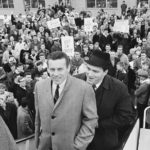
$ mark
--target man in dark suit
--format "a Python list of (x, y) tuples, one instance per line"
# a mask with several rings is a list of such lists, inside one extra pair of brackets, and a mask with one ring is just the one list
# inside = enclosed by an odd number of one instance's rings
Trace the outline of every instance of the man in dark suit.
[(110, 63), (110, 57), (108, 53), (104, 53), (99, 51), (94, 51), (87, 62), (87, 72), (86, 74), (82, 74), (79, 78), (83, 78), (87, 82), (92, 85), (95, 90), (97, 105), (97, 109), (99, 118), (98, 122), (99, 126), (96, 130), (95, 136), (91, 144), (89, 145), (88, 150), (115, 150), (118, 145), (118, 131), (119, 129), (129, 125), (132, 121), (133, 117), (132, 109), (132, 105), (130, 99), (127, 88), (126, 87), (123, 83), (116, 79), (108, 75), (107, 74)]

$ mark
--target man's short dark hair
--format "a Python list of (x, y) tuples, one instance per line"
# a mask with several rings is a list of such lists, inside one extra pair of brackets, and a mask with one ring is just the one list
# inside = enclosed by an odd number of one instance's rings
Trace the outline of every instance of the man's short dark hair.
[[(57, 52), (53, 52), (48, 56), (48, 60), (54, 60), (63, 59), (63, 57), (66, 61), (66, 66), (68, 67), (70, 64), (70, 59), (67, 54), (61, 51), (55, 51)], [(49, 63), (49, 61), (47, 62)], [(50, 64), (48, 64), (48, 65), (49, 65)]]
[(28, 101), (26, 97), (23, 97), (21, 100), (21, 105), (24, 109), (27, 105), (28, 107)]
[(107, 46), (111, 47), (111, 45), (110, 44), (106, 44), (105, 48)]
[(32, 75), (31, 71), (30, 70), (26, 70), (25, 72), (25, 76), (28, 75)]
[(118, 45), (118, 48), (122, 48), (123, 50), (123, 45), (119, 44), (121, 45)]
[(36, 66), (44, 65), (43, 64), (43, 62), (42, 61), (38, 61), (36, 64)]

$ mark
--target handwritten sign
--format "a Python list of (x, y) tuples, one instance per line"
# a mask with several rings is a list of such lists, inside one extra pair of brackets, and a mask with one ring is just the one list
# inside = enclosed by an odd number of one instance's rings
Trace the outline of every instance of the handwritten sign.
[(72, 36), (63, 36), (65, 37), (61, 37), (62, 49), (62, 51), (66, 53), (67, 55), (71, 57), (72, 56), (74, 56), (74, 40)]
[(55, 19), (52, 20), (48, 21), (47, 20), (47, 24), (49, 29), (53, 29), (61, 26), (59, 18)]
[(86, 32), (90, 32), (93, 31), (93, 18), (84, 18), (84, 29)]
[(127, 33), (129, 33), (129, 21), (127, 20), (116, 20), (113, 28), (113, 31)]

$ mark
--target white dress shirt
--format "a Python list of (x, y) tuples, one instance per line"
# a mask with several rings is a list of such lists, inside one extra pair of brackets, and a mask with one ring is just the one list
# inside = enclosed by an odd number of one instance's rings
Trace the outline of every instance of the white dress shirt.
[[(66, 81), (65, 79), (59, 86), (59, 97), (62, 92), (64, 88)], [(58, 85), (53, 82), (52, 86), (52, 90), (53, 98), (55, 95), (55, 93), (57, 86)]]

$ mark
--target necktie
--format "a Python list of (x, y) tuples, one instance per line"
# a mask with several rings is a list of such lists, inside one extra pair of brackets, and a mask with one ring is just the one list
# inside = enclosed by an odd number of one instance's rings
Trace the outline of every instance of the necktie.
[(94, 91), (96, 91), (96, 85), (94, 83), (92, 86)]
[(59, 97), (59, 86), (58, 84), (55, 91), (54, 99), (54, 103), (55, 105)]

